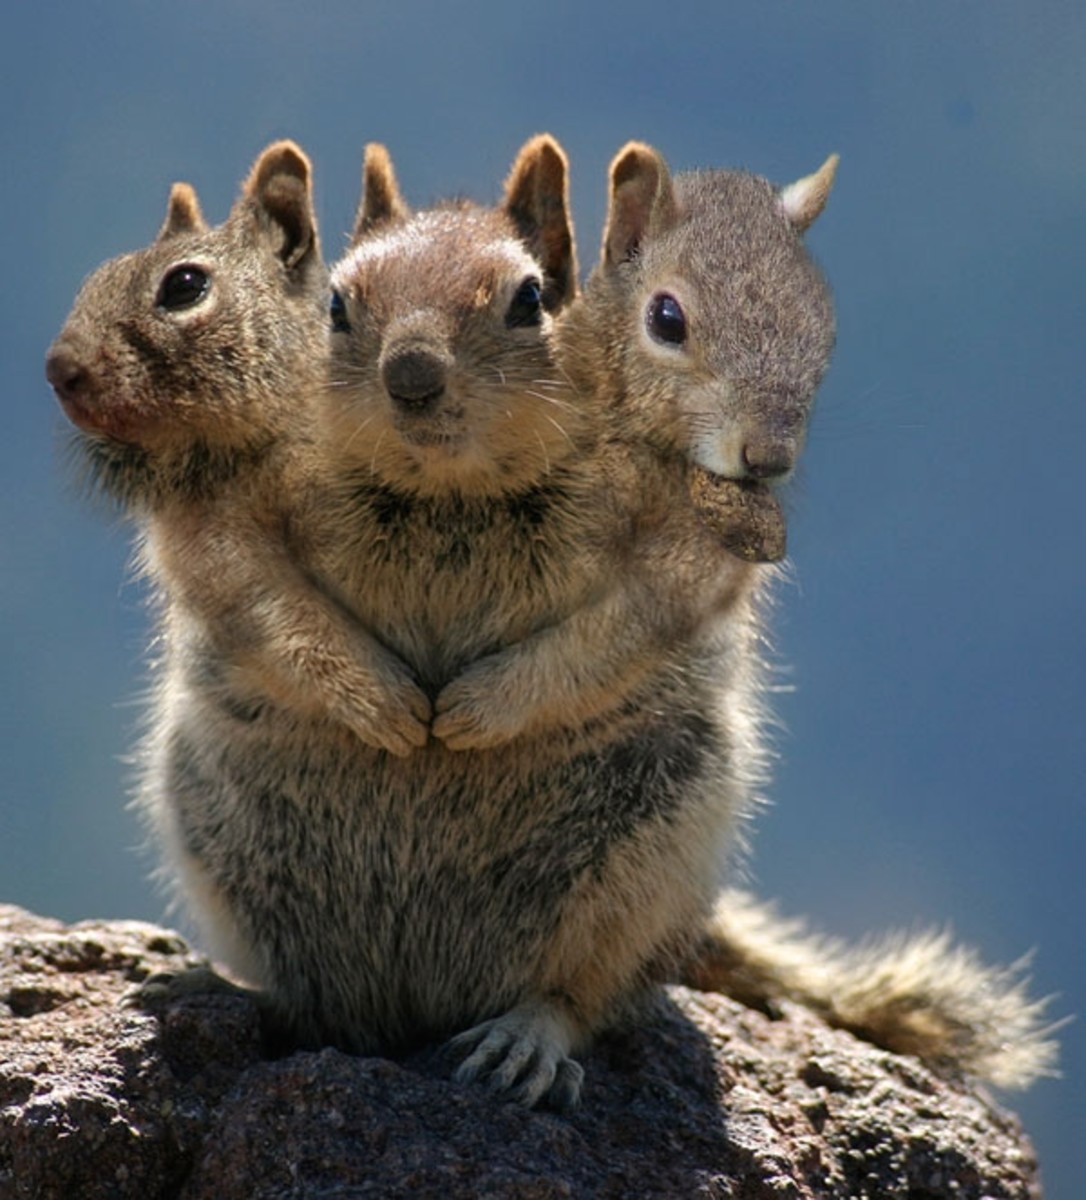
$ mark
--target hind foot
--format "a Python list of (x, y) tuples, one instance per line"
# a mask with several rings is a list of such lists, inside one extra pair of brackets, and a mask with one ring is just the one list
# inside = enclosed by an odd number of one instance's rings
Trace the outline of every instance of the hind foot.
[(543, 1103), (559, 1112), (569, 1112), (577, 1106), (584, 1075), (583, 1068), (569, 1056), (573, 1039), (569, 1020), (549, 1004), (521, 1005), (501, 1017), (484, 1022), (451, 1039), (446, 1046), (455, 1053), (467, 1054), (453, 1076), (457, 1083), (481, 1083), (502, 1098), (530, 1107)]

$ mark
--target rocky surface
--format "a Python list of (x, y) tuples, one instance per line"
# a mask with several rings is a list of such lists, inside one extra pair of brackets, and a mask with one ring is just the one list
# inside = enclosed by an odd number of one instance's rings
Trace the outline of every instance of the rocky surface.
[(256, 1009), (245, 996), (194, 994), (151, 1013), (120, 1003), (126, 992), (149, 974), (196, 962), (180, 937), (137, 922), (86, 922), (71, 926), (0, 906), (0, 1200), (160, 1200), (342, 1200), (349, 1197), (558, 1198), (718, 1197), (751, 1200), (826, 1198), (885, 1200), (1014, 1200), (1041, 1196), (1032, 1149), (1013, 1118), (964, 1084), (940, 1080), (914, 1061), (876, 1050), (792, 1007), (774, 1021), (720, 996), (670, 988), (638, 1028), (608, 1037), (587, 1057), (583, 1106), (569, 1118), (496, 1104), (483, 1090), (452, 1086), (435, 1055), (403, 1063), (351, 1057), (332, 1050), (268, 1060), (262, 1057)]

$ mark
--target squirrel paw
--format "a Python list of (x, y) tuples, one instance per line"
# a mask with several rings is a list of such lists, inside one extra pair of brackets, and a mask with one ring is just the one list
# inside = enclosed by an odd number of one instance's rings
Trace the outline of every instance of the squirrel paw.
[(481, 1082), (493, 1092), (513, 1102), (532, 1108), (542, 1102), (558, 1112), (569, 1112), (577, 1106), (584, 1075), (583, 1068), (567, 1054), (568, 1042), (555, 1019), (544, 1009), (517, 1009), (495, 1019), (484, 1022), (451, 1039), (446, 1045), (452, 1052), (468, 1054), (453, 1077), (457, 1083)]
[(344, 720), (360, 739), (370, 745), (402, 757), (427, 744), (430, 732), (429, 723), (432, 713), (429, 699), (413, 681), (404, 680), (384, 690), (377, 703), (362, 705), (348, 701), (344, 705)]
[(159, 972), (151, 975), (125, 993), (121, 1000), (122, 1007), (152, 1009), (184, 997), (198, 995), (226, 995), (254, 997), (256, 993), (225, 978), (208, 965), (199, 965), (175, 971)]
[(507, 742), (522, 732), (525, 726), (518, 705), (506, 702), (486, 670), (471, 669), (443, 689), (436, 701), (432, 734), (452, 750), (486, 749)]

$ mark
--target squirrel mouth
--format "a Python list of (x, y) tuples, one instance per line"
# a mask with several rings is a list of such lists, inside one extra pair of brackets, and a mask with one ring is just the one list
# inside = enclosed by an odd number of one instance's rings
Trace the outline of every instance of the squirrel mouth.
[(78, 428), (87, 432), (99, 432), (102, 424), (100, 411), (93, 406), (89, 406), (73, 395), (62, 395), (58, 393), (58, 400), (67, 418)]
[(463, 419), (463, 410), (452, 412), (448, 411), (435, 415), (401, 418), (395, 421), (396, 432), (402, 441), (407, 445), (424, 449), (435, 449), (451, 452), (460, 449), (469, 438), (469, 431)]
[(439, 450), (449, 453), (453, 453), (459, 450), (467, 440), (466, 432), (462, 431), (456, 432), (437, 430), (418, 429), (407, 431), (401, 431), (400, 437), (407, 445), (417, 448), (429, 450)]
[(81, 396), (65, 395), (57, 397), (65, 414), (76, 428), (87, 435), (126, 445), (141, 445), (142, 437), (153, 425), (150, 415), (128, 406), (111, 403), (98, 403)]
[(126, 440), (121, 433), (122, 422), (117, 420), (118, 414), (108, 407), (104, 407), (74, 395), (66, 395), (57, 397), (67, 417), (77, 428), (86, 433), (106, 437), (119, 441)]

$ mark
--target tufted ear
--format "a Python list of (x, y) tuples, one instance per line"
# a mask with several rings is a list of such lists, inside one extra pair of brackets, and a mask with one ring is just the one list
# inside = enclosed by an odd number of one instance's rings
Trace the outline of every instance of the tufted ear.
[(670, 173), (663, 157), (652, 147), (640, 142), (630, 142), (620, 150), (612, 162), (609, 175), (609, 204), (601, 254), (603, 264), (614, 266), (633, 257), (646, 236), (657, 235), (672, 227), (677, 219), (678, 209)]
[(182, 233), (207, 231), (208, 226), (203, 217), (195, 190), (188, 183), (178, 182), (173, 184), (170, 192), (166, 216), (157, 236), (157, 240), (161, 241)]
[(312, 173), (309, 159), (296, 143), (285, 140), (271, 144), (258, 157), (243, 187), (241, 196), (231, 213), (231, 221), (256, 211), (262, 228), (275, 235), (277, 255), (289, 270), (320, 254), (317, 226), (312, 197)]
[(410, 218), (411, 210), (402, 197), (390, 156), (385, 146), (379, 143), (368, 143), (364, 152), (362, 194), (351, 238), (352, 245), (381, 225), (402, 223)]
[(548, 134), (540, 134), (529, 140), (519, 151), (505, 183), (502, 208), (526, 246), (542, 265), (545, 275), (543, 294), (544, 306), (554, 312), (573, 299), (577, 290), (577, 265), (568, 184), (568, 159), (557, 140)]
[(835, 153), (830, 155), (817, 172), (802, 178), (780, 190), (778, 201), (781, 208), (795, 229), (802, 234), (822, 212), (829, 195), (840, 157)]

